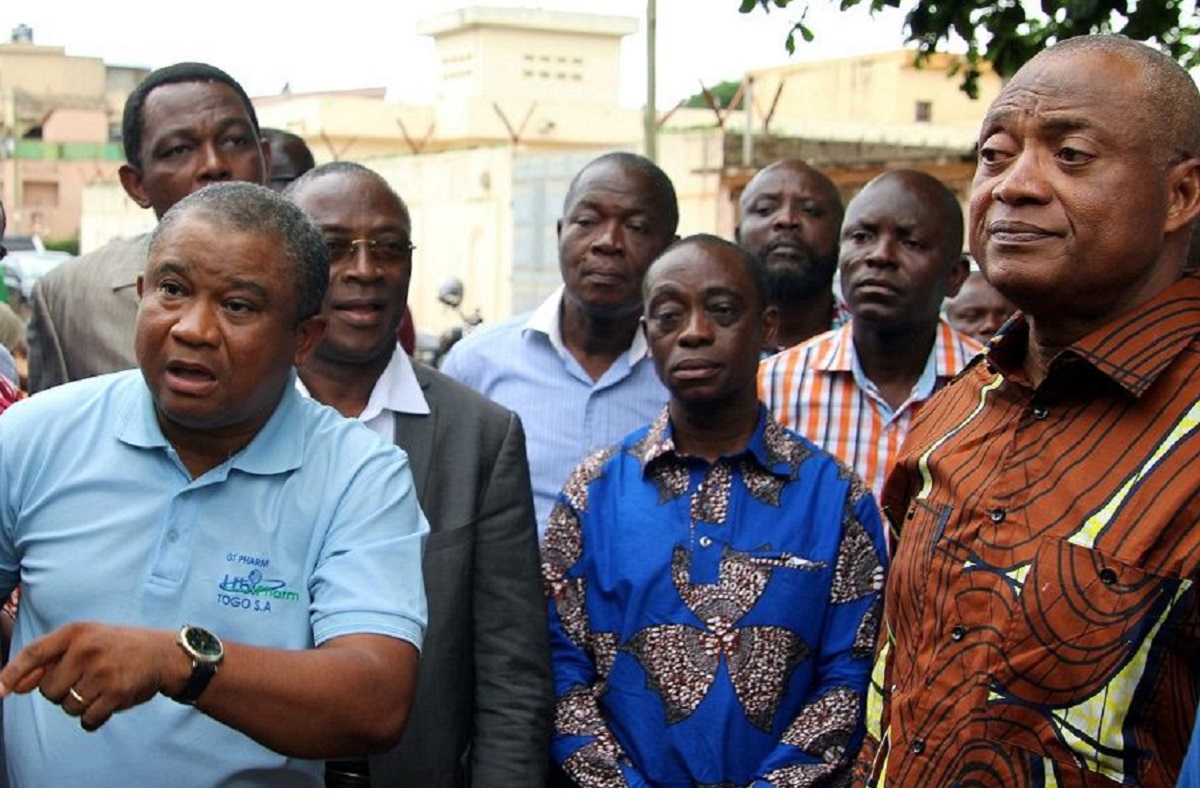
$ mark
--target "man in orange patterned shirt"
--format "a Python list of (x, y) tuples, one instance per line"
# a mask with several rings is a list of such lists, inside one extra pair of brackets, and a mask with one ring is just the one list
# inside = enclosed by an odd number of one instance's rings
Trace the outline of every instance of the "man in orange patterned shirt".
[(1166, 55), (1122, 36), (1072, 38), (1042, 52), (1011, 78), (982, 123), (971, 204), (970, 247), (989, 281), (1021, 309), (967, 371), (929, 403), (916, 421), (884, 491), (886, 511), (899, 537), (886, 591), (885, 626), (868, 706), (868, 741), (858, 763), (860, 780), (888, 786), (1173, 786), (1188, 742), (1197, 705), (1200, 628), (1195, 581), (1200, 561), (1200, 280), (1186, 272), (1186, 252), (1200, 208), (1200, 95), (1188, 74)]

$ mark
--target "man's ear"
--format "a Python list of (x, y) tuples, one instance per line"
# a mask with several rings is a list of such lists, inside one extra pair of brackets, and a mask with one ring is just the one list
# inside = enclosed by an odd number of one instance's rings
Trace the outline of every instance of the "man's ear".
[(1169, 168), (1167, 172), (1168, 199), (1167, 212), (1163, 230), (1164, 234), (1169, 234), (1188, 226), (1200, 215), (1200, 158), (1190, 158)]
[(313, 351), (325, 332), (327, 321), (326, 317), (322, 315), (316, 315), (305, 320), (299, 324), (296, 334), (297, 338), (297, 344), (294, 364), (298, 368), (304, 364)]
[(120, 181), (127, 195), (139, 206), (143, 208), (151, 208), (151, 203), (144, 186), (141, 171), (130, 164), (123, 164), (118, 171)]
[(962, 286), (969, 275), (971, 270), (970, 262), (964, 255), (956, 258), (950, 270), (947, 283), (945, 298), (951, 298), (956, 297)]
[(774, 349), (777, 345), (777, 338), (779, 322), (779, 314), (777, 306), (772, 304), (765, 307), (760, 315), (760, 322), (762, 330), (762, 346), (759, 350), (770, 349)]
[(260, 146), (263, 162), (263, 168), (261, 185), (269, 186), (271, 174), (271, 146), (270, 141), (264, 138), (260, 138)]

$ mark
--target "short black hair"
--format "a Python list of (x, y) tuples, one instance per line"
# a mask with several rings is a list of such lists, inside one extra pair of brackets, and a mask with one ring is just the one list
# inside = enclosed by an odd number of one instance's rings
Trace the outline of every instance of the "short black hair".
[(583, 176), (594, 167), (604, 164), (612, 163), (643, 175), (649, 181), (656, 203), (660, 203), (669, 234), (675, 235), (679, 222), (679, 211), (677, 197), (672, 181), (660, 167), (648, 158), (634, 153), (619, 151), (614, 151), (595, 158), (581, 169), (572, 180), (564, 200), (563, 210), (565, 214), (572, 201)]
[[(674, 250), (690, 245), (694, 245), (724, 249), (732, 252), (738, 256), (739, 262), (750, 277), (756, 292), (755, 308), (761, 313), (770, 303), (770, 294), (768, 270), (761, 258), (740, 245), (716, 235), (707, 233), (701, 233), (688, 236), (673, 242), (655, 260), (655, 264)], [(646, 275), (643, 285), (643, 295), (648, 298), (649, 278), (653, 271), (653, 262)]]
[(319, 313), (328, 287), (330, 268), (329, 253), (321, 234), (306, 214), (279, 193), (257, 184), (235, 181), (223, 181), (210, 184), (175, 204), (162, 218), (152, 235), (150, 249), (186, 215), (193, 213), (200, 214), (234, 231), (277, 238), (295, 275), (298, 303), (297, 324)]
[(260, 134), (258, 121), (252, 102), (240, 84), (225, 72), (208, 64), (196, 62), (184, 62), (162, 68), (151, 73), (130, 94), (125, 104), (122, 123), (122, 144), (127, 163), (140, 171), (143, 167), (141, 153), (144, 118), (144, 107), (147, 97), (154, 89), (165, 85), (196, 82), (207, 83), (221, 83), (232, 89), (242, 101), (247, 111), (256, 135)]

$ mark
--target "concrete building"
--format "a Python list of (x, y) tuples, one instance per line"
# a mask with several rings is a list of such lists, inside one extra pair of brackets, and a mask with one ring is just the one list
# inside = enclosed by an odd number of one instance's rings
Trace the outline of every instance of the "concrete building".
[(8, 213), (11, 233), (37, 234), (46, 239), (64, 239), (79, 235), (83, 187), (116, 180), (116, 171), (123, 159), (119, 142), (120, 119), (126, 96), (149, 71), (141, 68), (108, 66), (99, 58), (68, 56), (62, 47), (35, 45), (31, 28), (19, 26), (11, 32), (10, 41), (0, 45), (0, 193)]

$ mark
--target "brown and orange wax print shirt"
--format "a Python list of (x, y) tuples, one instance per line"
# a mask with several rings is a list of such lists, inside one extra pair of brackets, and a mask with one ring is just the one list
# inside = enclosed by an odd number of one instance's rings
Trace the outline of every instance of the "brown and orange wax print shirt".
[(1098, 786), (1173, 786), (1191, 733), (1200, 686), (1196, 579), (1200, 546), (1200, 279), (1187, 276), (1143, 306), (1077, 342), (1054, 358), (1044, 381), (1034, 390), (1022, 373), (1028, 325), (1019, 315), (997, 341), (919, 414), (884, 490), (884, 505), (898, 539), (886, 591), (885, 622), (867, 710), (868, 739), (855, 770), (860, 781), (873, 785)]

